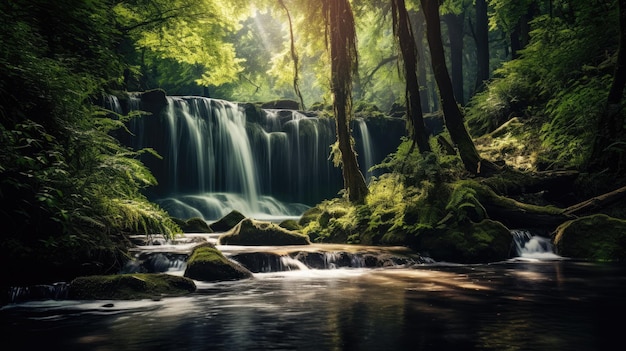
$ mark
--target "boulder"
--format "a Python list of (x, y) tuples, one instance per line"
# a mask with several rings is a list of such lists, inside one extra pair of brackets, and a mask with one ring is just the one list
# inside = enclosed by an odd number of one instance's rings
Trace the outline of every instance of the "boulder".
[(208, 226), (215, 232), (224, 232), (229, 230), (236, 226), (239, 222), (246, 218), (243, 214), (235, 210), (233, 210), (225, 216)]
[(602, 214), (596, 214), (565, 222), (557, 228), (554, 239), (554, 243), (557, 254), (564, 257), (597, 261), (624, 261), (626, 258), (626, 220), (618, 219)]
[(150, 90), (140, 93), (139, 94), (141, 101), (141, 108), (144, 110), (156, 115), (168, 105), (167, 96), (164, 90), (160, 89), (153, 89), (155, 90)]
[(182, 296), (193, 292), (197, 289), (192, 279), (166, 274), (150, 274), (138, 273), (136, 274), (100, 275), (79, 277), (73, 280), (70, 284), (68, 294), (68, 298), (82, 300), (103, 299), (126, 300), (152, 298), (152, 299), (171, 296)]
[(428, 256), (436, 261), (443, 261), (459, 263), (485, 263), (501, 261), (509, 258), (513, 239), (509, 229), (499, 222), (487, 219), (478, 223), (470, 222), (453, 225), (444, 229), (425, 231), (418, 236), (418, 248), (424, 256)]
[(233, 228), (219, 237), (219, 243), (223, 245), (240, 245), (263, 246), (301, 245), (309, 245), (310, 243), (308, 236), (301, 234), (297, 232), (288, 230), (270, 222), (266, 222), (249, 219), (244, 219)]
[(227, 258), (218, 250), (208, 245), (203, 245), (195, 248), (192, 254), (188, 260), (186, 269), (184, 273), (184, 277), (190, 278), (195, 280), (212, 282), (217, 281), (240, 280), (252, 277), (252, 273), (244, 267), (233, 262)]

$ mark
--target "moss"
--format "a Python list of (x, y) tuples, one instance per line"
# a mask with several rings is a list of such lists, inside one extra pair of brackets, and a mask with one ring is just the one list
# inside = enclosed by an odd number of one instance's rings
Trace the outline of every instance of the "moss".
[(562, 256), (571, 258), (582, 259), (597, 261), (624, 261), (626, 258), (626, 220), (616, 219), (603, 214), (598, 214), (581, 218), (567, 222), (558, 227), (555, 236), (554, 241), (557, 253)]
[(73, 280), (70, 285), (69, 292), (69, 298), (82, 300), (91, 299), (110, 299), (123, 300), (153, 298), (159, 298), (165, 296), (179, 296), (188, 294), (195, 291), (196, 287), (193, 281), (187, 278), (165, 274), (123, 274), (121, 275), (104, 275), (80, 277)]
[(302, 227), (303, 227), (307, 226), (310, 222), (317, 221), (322, 212), (324, 211), (317, 206), (314, 207), (311, 207), (311, 208), (304, 212), (298, 221), (298, 225)]
[(187, 263), (187, 267), (183, 276), (193, 279), (203, 281), (222, 281), (243, 279), (252, 277), (252, 273), (243, 267), (234, 263), (226, 258), (220, 251), (207, 245), (203, 245), (195, 248)]
[(306, 245), (310, 244), (308, 236), (292, 231), (283, 228), (273, 223), (253, 220), (251, 219), (244, 219), (232, 229), (220, 236), (219, 241), (221, 244), (240, 245), (269, 245)]

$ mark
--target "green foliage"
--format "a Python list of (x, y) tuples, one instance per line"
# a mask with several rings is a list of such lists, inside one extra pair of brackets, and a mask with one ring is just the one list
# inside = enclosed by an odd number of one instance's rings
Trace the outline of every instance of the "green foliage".
[(475, 136), (480, 136), (493, 131), (508, 120), (514, 117), (526, 117), (532, 112), (528, 111), (534, 102), (532, 85), (527, 76), (516, 72), (506, 73), (506, 69), (501, 69), (495, 73), (502, 74), (506, 78), (496, 78), (489, 84), (488, 89), (473, 96), (466, 111), (466, 119), (469, 130)]
[(605, 106), (611, 79), (609, 75), (599, 77), (592, 77), (587, 81), (578, 81), (572, 86), (562, 90), (556, 94), (554, 99), (550, 100), (546, 106), (546, 112), (552, 118), (542, 126), (541, 133), (543, 145), (547, 152), (544, 158), (556, 160), (555, 166), (580, 168), (586, 164), (591, 152), (590, 147), (593, 143), (596, 129), (596, 121)]
[[(8, 31), (0, 34), (0, 115), (0, 220), (3, 224), (0, 248), (3, 252), (2, 263), (24, 266), (23, 275), (10, 276), (5, 282), (26, 279), (66, 279), (79, 274), (93, 274), (118, 269), (128, 245), (124, 235), (140, 233), (171, 236), (180, 231), (164, 211), (148, 201), (141, 192), (143, 188), (155, 184), (155, 179), (137, 158), (149, 149), (136, 152), (123, 148), (111, 134), (124, 130), (124, 122), (133, 116), (116, 115), (95, 106), (107, 83), (116, 83), (122, 69), (109, 45), (118, 35), (107, 20), (109, 12), (105, 1), (49, 3), (16, 1), (1, 4), (0, 15)], [(46, 19), (39, 22), (43, 10)], [(21, 14), (31, 13), (33, 17)]]
[[(194, 79), (197, 84), (202, 86), (219, 85), (235, 80), (241, 69), (242, 60), (237, 58), (233, 44), (225, 42), (226, 34), (237, 29), (239, 20), (247, 5), (244, 1), (205, 0), (201, 1), (178, 0), (174, 1), (143, 1), (118, 3), (112, 8), (119, 26), (132, 39), (137, 50), (142, 52), (143, 59), (150, 60), (138, 63), (142, 65), (149, 63), (158, 69), (162, 59), (168, 59), (170, 69), (175, 62), (184, 76)], [(166, 80), (167, 76), (161, 76), (161, 80)]]
[(464, 186), (464, 183), (456, 183), (450, 196), (450, 198), (445, 208), (446, 211), (454, 218), (456, 222), (467, 222), (465, 221), (479, 222), (487, 218), (487, 212), (480, 202), (477, 190), (471, 187)]

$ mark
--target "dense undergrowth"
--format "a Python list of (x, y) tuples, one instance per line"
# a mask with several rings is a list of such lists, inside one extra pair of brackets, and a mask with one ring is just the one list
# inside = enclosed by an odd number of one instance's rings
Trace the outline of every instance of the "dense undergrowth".
[[(3, 267), (2, 284), (56, 281), (71, 278), (80, 274), (115, 272), (123, 261), (127, 246), (126, 234), (161, 233), (168, 236), (180, 231), (170, 217), (142, 194), (142, 189), (155, 183), (154, 177), (138, 159), (139, 155), (150, 150), (132, 151), (122, 146), (111, 134), (117, 130), (124, 130), (124, 122), (133, 116), (115, 115), (98, 107), (98, 101), (106, 86), (115, 82), (115, 77), (122, 67), (106, 44), (113, 42), (114, 30), (92, 31), (90, 23), (104, 24), (110, 15), (105, 9), (92, 8), (87, 4), (72, 4), (59, 16), (45, 21), (20, 15), (29, 4), (2, 4), (0, 15), (4, 29), (0, 35), (0, 171), (0, 222), (2, 226), (0, 244), (0, 263)], [(51, 32), (44, 25), (50, 21), (64, 23), (76, 25), (72, 32)], [(87, 21), (82, 27), (77, 21)]]

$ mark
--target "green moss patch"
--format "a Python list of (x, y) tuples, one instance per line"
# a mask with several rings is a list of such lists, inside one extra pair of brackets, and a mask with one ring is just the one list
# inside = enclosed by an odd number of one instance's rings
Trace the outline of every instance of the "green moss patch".
[(133, 299), (158, 298), (168, 296), (179, 296), (188, 294), (193, 292), (197, 289), (192, 279), (165, 274), (122, 274), (120, 275), (104, 275), (80, 277), (73, 280), (70, 285), (69, 296), (72, 299), (86, 300), (97, 299), (131, 300)]
[(626, 220), (616, 219), (603, 214), (599, 214), (580, 218), (567, 222), (558, 227), (554, 240), (555, 246), (558, 254), (564, 257), (597, 261), (622, 261), (626, 260)]

